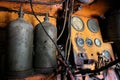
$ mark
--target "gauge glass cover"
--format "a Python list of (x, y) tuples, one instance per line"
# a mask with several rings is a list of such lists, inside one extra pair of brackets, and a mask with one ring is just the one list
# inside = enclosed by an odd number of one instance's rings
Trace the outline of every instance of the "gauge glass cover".
[(89, 38), (87, 38), (86, 41), (87, 46), (92, 46), (93, 45), (93, 41)]
[(101, 45), (101, 40), (97, 38), (94, 40), (96, 46), (100, 47)]
[(88, 23), (88, 28), (90, 31), (95, 33), (98, 32), (99, 28), (98, 24), (97, 23), (94, 19), (89, 19), (87, 25)]
[(74, 29), (78, 31), (83, 31), (84, 27), (84, 23), (83, 23), (82, 19), (78, 18), (80, 17), (75, 16), (73, 17), (72, 18), (71, 23)]
[(110, 59), (110, 54), (108, 50), (104, 50), (102, 53), (102, 54), (106, 59)]
[(84, 40), (82, 38), (78, 37), (77, 39), (76, 37), (76, 42), (79, 47), (83, 47), (84, 45)]

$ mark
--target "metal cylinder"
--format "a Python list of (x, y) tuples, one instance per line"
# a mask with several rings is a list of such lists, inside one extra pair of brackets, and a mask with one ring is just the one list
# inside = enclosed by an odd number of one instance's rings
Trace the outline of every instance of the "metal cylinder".
[(120, 42), (120, 12), (115, 12), (113, 13), (107, 18), (106, 23), (106, 33), (107, 39), (108, 41), (112, 41), (117, 42), (115, 41), (119, 42), (118, 41)]
[(7, 67), (8, 74), (9, 76), (20, 77), (24, 77), (30, 75), (31, 75), (32, 71), (32, 60), (33, 54), (32, 56), (33, 48), (33, 26), (29, 23), (23, 19), (23, 15), (22, 8), (19, 13), (19, 18), (15, 20), (10, 22), (7, 27), (7, 31), (8, 45), (7, 60), (8, 64), (7, 62), (8, 68)]
[[(54, 44), (45, 32), (41, 25), (41, 24), (38, 24), (35, 28), (34, 41), (35, 39), (34, 43), (35, 42), (34, 44), (35, 48), (34, 63), (35, 70), (37, 73), (46, 74), (50, 74), (57, 68), (56, 53), (56, 48)], [(57, 28), (48, 21), (48, 17), (46, 15), (45, 20), (46, 21), (42, 22), (43, 27), (44, 27), (46, 31), (55, 42), (57, 39)]]

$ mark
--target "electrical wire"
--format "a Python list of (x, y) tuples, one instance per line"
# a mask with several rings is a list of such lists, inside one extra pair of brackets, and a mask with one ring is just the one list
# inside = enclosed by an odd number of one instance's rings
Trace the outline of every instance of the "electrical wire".
[[(67, 61), (67, 55), (69, 50), (68, 45), (69, 43), (69, 47), (70, 47), (71, 43), (70, 41), (71, 31), (71, 1), (69, 7), (68, 5), (69, 10), (68, 21), (68, 27), (67, 25), (68, 29), (68, 35), (67, 40), (65, 46), (65, 57)], [(70, 1), (72, 0), (68, 0)]]
[[(68, 66), (61, 58), (57, 57), (57, 58), (64, 66), (67, 70), (68, 71), (64, 71), (68, 73), (71, 79), (71, 80), (75, 80), (73, 75), (72, 72), (72, 71)], [(66, 76), (65, 74), (64, 78)]]
[(66, 4), (65, 13), (65, 17), (64, 21), (63, 28), (60, 34), (57, 39), (57, 41), (60, 39), (63, 34), (63, 33), (65, 29), (67, 18), (68, 6), (68, 4), (69, 0), (67, 0)]
[(69, 59), (71, 48), (71, 38), (70, 40), (71, 34), (71, 20), (73, 11), (74, 1), (75, 0), (72, 0), (71, 3), (70, 8), (71, 6), (70, 17), (69, 23), (70, 21), (69, 26), (69, 30), (70, 34), (69, 39), (70, 39), (68, 51), (66, 58), (67, 62)]
[[(33, 2), (31, 3), (35, 4), (39, 4), (50, 5), (62, 4), (62, 3), (66, 1), (64, 0), (60, 1), (54, 2), (39, 2), (41, 1), (37, 2), (39, 1)], [(26, 2), (24, 3), (30, 3), (30, 1), (26, 1), (14, 0), (9, 1), (11, 0), (6, 1), (9, 2), (24, 2), (22, 3)], [(5, 0), (0, 0), (3, 1)]]
[[(70, 5), (68, 7), (69, 11), (68, 18), (68, 27), (67, 25), (68, 29), (68, 35), (65, 47), (65, 57), (68, 63), (69, 63), (68, 59), (69, 61), (69, 56), (71, 48), (71, 38), (70, 40), (71, 34), (71, 18), (72, 12), (73, 8), (72, 10), (73, 6), (72, 5), (74, 1), (72, 0), (68, 0), (68, 1)], [(67, 73), (69, 76), (71, 80), (74, 80), (74, 77), (72, 73), (71, 67), (70, 67), (68, 68), (67, 68), (65, 72), (67, 72)], [(64, 74), (64, 78), (66, 75), (67, 74)], [(68, 45), (69, 43), (69, 47)], [(72, 1), (73, 1), (73, 2), (72, 3)]]

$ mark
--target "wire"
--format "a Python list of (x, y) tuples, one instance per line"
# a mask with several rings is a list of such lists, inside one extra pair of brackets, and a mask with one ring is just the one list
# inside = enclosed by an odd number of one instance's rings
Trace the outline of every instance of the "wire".
[[(68, 22), (68, 27), (67, 25), (68, 29), (68, 35), (65, 47), (65, 57), (67, 61), (67, 54), (69, 50), (68, 48), (68, 43), (71, 43), (68, 41), (70, 40), (71, 32), (71, 27), (70, 29), (71, 25), (71, 10), (70, 12), (71, 8), (69, 5), (70, 8), (69, 9)], [(70, 46), (72, 44), (69, 44), (69, 45)], [(70, 2), (70, 4), (71, 4), (71, 3)]]
[[(71, 80), (75, 80), (73, 75), (72, 72), (72, 71), (68, 66), (61, 58), (57, 57), (58, 60), (63, 64), (66, 69), (66, 71), (69, 75), (71, 79)], [(65, 73), (65, 75), (64, 78), (66, 75)]]
[[(53, 5), (60, 4), (66, 1), (64, 0), (60, 1), (54, 2), (39, 2), (41, 1), (37, 2), (39, 1), (33, 2), (32, 3), (35, 4), (40, 4), (49, 5)], [(21, 2), (30, 3), (29, 1), (25, 1), (13, 0), (9, 1), (11, 0), (6, 1), (9, 2)], [(0, 0), (3, 1), (5, 0)]]
[(63, 34), (63, 32), (64, 32), (67, 19), (68, 6), (68, 4), (69, 0), (67, 0), (66, 4), (65, 13), (65, 17), (64, 21), (63, 28), (59, 36), (58, 35), (57, 41), (60, 39)]
[(69, 27), (69, 34), (70, 32), (69, 39), (70, 39), (69, 44), (68, 53), (66, 57), (67, 62), (69, 59), (71, 48), (71, 38), (70, 40), (71, 34), (71, 20), (72, 16), (71, 16), (73, 12), (73, 10), (74, 0), (72, 0), (71, 3), (70, 8), (71, 6), (70, 16), (69, 25), (68, 23)]

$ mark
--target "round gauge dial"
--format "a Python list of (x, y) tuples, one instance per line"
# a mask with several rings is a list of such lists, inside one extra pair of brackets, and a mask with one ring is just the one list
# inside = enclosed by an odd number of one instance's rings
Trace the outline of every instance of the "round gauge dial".
[(96, 46), (100, 47), (101, 45), (101, 40), (97, 38), (94, 40)]
[(84, 40), (83, 39), (78, 37), (77, 39), (76, 37), (76, 42), (79, 47), (83, 47), (84, 45)]
[(98, 32), (99, 27), (97, 23), (94, 19), (89, 19), (87, 25), (88, 23), (88, 27), (90, 31), (95, 33)]
[(84, 23), (83, 23), (82, 19), (78, 18), (80, 17), (75, 16), (73, 17), (72, 18), (71, 23), (75, 30), (76, 29), (78, 31), (83, 31), (84, 27)]
[(104, 50), (102, 53), (102, 54), (106, 59), (110, 59), (110, 54), (108, 50)]
[(86, 41), (87, 46), (92, 46), (93, 45), (93, 41), (89, 38), (87, 38)]

